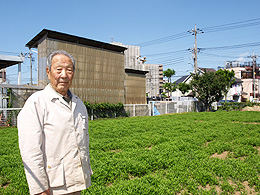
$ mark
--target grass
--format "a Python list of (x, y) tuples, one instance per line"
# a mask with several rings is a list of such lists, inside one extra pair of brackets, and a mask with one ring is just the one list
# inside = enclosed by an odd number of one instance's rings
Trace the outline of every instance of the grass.
[[(248, 194), (259, 194), (260, 188), (260, 112), (243, 112), (235, 111), (231, 112), (219, 111), (207, 113), (188, 113), (156, 116), (152, 117), (136, 117), (90, 121), (90, 150), (91, 164), (94, 174), (92, 178), (92, 186), (81, 194), (207, 194)], [(12, 128), (0, 129), (0, 194), (29, 194), (17, 143), (17, 128)]]

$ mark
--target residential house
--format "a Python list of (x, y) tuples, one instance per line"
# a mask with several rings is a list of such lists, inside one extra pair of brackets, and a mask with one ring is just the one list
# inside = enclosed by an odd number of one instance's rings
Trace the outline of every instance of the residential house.
[(235, 73), (235, 77), (241, 80), (242, 82), (241, 97), (241, 101), (245, 101), (247, 100), (252, 101), (255, 97), (255, 99), (259, 100), (259, 96), (260, 92), (259, 89), (260, 79), (260, 75), (259, 64), (257, 64), (253, 66), (252, 62), (245, 62), (244, 64), (234, 63), (232, 65), (229, 63), (226, 64), (226, 69), (231, 71), (232, 69)]
[(234, 79), (235, 79), (235, 80), (230, 89), (228, 93), (227, 94), (227, 100), (234, 100), (238, 102), (241, 102), (242, 100), (243, 91), (241, 90), (243, 89), (242, 86), (243, 82), (242, 80), (235, 77), (231, 78)]
[[(189, 84), (192, 78), (191, 74), (183, 76), (174, 82), (176, 82), (176, 86), (177, 85), (180, 83), (185, 83)], [(205, 73), (206, 72), (216, 72), (216, 70), (212, 68), (199, 68), (197, 69), (198, 75), (201, 75)], [(172, 96), (175, 97), (187, 96), (191, 96), (192, 95), (191, 90), (187, 93), (186, 94), (182, 94), (180, 90), (177, 89), (176, 91), (172, 93)]]

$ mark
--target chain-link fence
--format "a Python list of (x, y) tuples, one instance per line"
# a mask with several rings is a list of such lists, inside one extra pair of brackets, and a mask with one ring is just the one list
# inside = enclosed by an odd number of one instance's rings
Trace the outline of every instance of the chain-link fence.
[(151, 116), (165, 114), (173, 113), (192, 112), (198, 112), (203, 110), (203, 104), (193, 99), (184, 99), (186, 100), (168, 101), (151, 101), (147, 104), (125, 104), (124, 107), (125, 111), (130, 115), (128, 116)]
[(17, 126), (17, 116), (22, 108), (1, 108), (0, 111), (0, 126)]
[[(188, 112), (201, 111), (202, 109), (202, 105), (200, 102), (192, 100), (193, 101), (163, 101), (149, 102), (149, 104), (125, 104), (124, 107), (124, 111), (126, 115), (131, 117), (134, 116), (151, 116), (164, 114), (175, 113)], [(22, 108), (3, 108), (1, 109), (0, 110), (0, 126), (16, 126), (17, 124), (17, 116)], [(116, 113), (117, 112), (109, 112), (111, 113), (107, 113), (107, 118), (111, 118), (118, 117)], [(92, 120), (98, 118), (103, 118), (101, 117), (96, 117), (97, 113), (92, 113), (88, 115), (90, 115), (90, 119)]]
[(125, 103), (124, 108), (126, 112), (130, 117), (133, 116), (151, 116), (151, 108), (150, 104), (126, 104)]
[(177, 102), (169, 101), (161, 101), (163, 102), (157, 101), (159, 102), (150, 102), (152, 105), (152, 115), (157, 115), (173, 113), (177, 113), (188, 112), (195, 111), (196, 109), (194, 103), (194, 101), (175, 101)]

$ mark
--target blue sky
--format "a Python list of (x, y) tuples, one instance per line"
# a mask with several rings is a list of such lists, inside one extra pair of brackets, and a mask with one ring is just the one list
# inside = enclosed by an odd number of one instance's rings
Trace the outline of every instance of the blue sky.
[[(195, 25), (205, 32), (197, 35), (198, 48), (207, 48), (198, 54), (198, 67), (216, 68), (219, 66), (224, 66), (225, 61), (239, 60), (244, 61), (249, 61), (252, 59), (246, 57), (254, 53), (260, 55), (260, 45), (254, 44), (255, 46), (249, 45), (249, 43), (260, 43), (260, 1), (256, 0), (220, 0), (216, 1), (202, 0), (131, 0), (80, 0), (70, 1), (66, 0), (24, 1), (12, 0), (6, 1), (2, 0), (0, 22), (1, 27), (0, 34), (0, 54), (9, 55), (17, 55), (21, 52), (25, 53), (29, 51), (24, 45), (44, 28), (87, 38), (109, 43), (112, 39), (116, 42), (121, 42), (125, 44), (141, 46), (141, 55), (147, 57), (147, 63), (159, 63), (164, 65), (164, 69), (170, 68), (176, 70), (176, 79), (180, 76), (186, 75), (193, 70), (193, 64), (192, 55), (187, 49), (194, 47), (194, 36), (188, 33)], [(22, 67), (22, 83), (30, 83), (30, 78), (29, 59), (26, 59)], [(17, 84), (17, 65), (7, 69), (7, 78), (12, 84)], [(33, 54), (36, 60), (33, 64), (33, 82), (37, 83), (37, 54)], [(225, 31), (217, 28), (227, 24)], [(232, 29), (232, 24), (237, 26)], [(182, 38), (176, 36), (182, 34)], [(144, 42), (150, 44), (145, 46)], [(233, 45), (238, 45), (238, 47), (233, 47)]]

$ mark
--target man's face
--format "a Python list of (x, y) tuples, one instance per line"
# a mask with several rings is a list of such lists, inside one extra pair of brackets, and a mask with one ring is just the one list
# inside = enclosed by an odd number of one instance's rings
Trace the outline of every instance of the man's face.
[(49, 70), (48, 66), (46, 69), (48, 77), (50, 81), (53, 88), (54, 89), (59, 93), (64, 96), (66, 96), (70, 86), (71, 86), (74, 73), (72, 60), (68, 57), (66, 55), (60, 54), (58, 54), (53, 57), (51, 65), (51, 70)]

